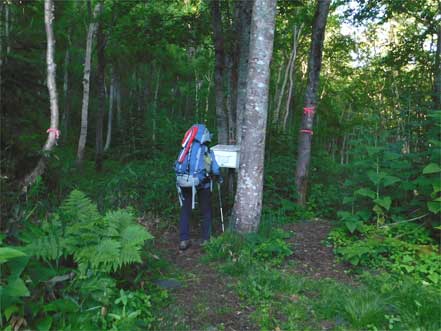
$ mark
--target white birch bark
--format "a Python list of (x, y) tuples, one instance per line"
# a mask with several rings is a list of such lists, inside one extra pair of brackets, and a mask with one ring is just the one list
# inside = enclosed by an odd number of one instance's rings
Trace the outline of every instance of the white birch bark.
[(100, 13), (102, 8), (102, 4), (103, 3), (99, 2), (94, 9), (92, 22), (89, 25), (86, 43), (86, 50), (84, 66), (83, 83), (83, 95), (81, 117), (81, 128), (78, 146), (77, 155), (77, 161), (78, 165), (81, 165), (84, 157), (84, 153), (87, 139), (88, 119), (89, 94), (90, 90), (90, 82), (91, 62), (93, 39), (96, 33), (98, 23), (96, 21), (97, 17)]
[(22, 190), (27, 191), (28, 186), (34, 183), (38, 176), (42, 175), (46, 166), (46, 154), (52, 150), (55, 145), (59, 135), (58, 127), (59, 121), (58, 98), (56, 84), (56, 66), (54, 58), (55, 46), (55, 39), (53, 31), (54, 9), (54, 5), (53, 0), (45, 0), (44, 4), (45, 22), (45, 27), (47, 39), (47, 50), (46, 54), (47, 72), (47, 86), (49, 94), (50, 108), (50, 127), (48, 131), (48, 137), (43, 147), (43, 157), (38, 162), (35, 168), (24, 179), (22, 183)]

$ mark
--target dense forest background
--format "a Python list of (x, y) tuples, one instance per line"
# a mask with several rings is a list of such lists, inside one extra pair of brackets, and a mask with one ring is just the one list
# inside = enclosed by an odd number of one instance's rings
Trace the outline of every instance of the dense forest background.
[[(254, 1), (213, 0), (85, 1), (55, 1), (52, 24), (55, 42), (56, 86), (58, 90), (59, 124), (52, 126), (48, 84), (44, 1), (0, 0), (1, 232), (0, 259), (1, 327), (11, 330), (90, 329), (210, 329), (206, 324), (166, 324), (179, 319), (172, 293), (155, 282), (170, 275), (183, 281), (160, 248), (161, 239), (174, 240), (179, 212), (173, 167), (184, 132), (194, 123), (205, 123), (220, 144), (235, 144), (241, 141), (241, 97), (246, 91), (246, 48), (253, 36), (249, 31)], [(232, 229), (219, 237), (218, 203), (213, 203), (215, 237), (205, 249), (204, 259), (231, 281), (243, 305), (253, 307), (250, 319), (258, 329), (328, 329), (339, 329), (437, 330), (441, 329), (439, 288), (441, 281), (439, 246), (441, 199), (441, 3), (437, 0), (340, 0), (332, 1), (327, 18), (313, 128), (304, 128), (304, 107), (308, 105), (308, 82), (314, 22), (320, 1), (278, 0), (264, 135), (263, 202), (255, 233), (241, 235)], [(289, 272), (290, 258), (297, 246), (286, 226), (307, 221), (309, 232), (322, 220), (329, 220), (332, 229), (325, 239), (353, 276), (351, 281), (320, 282)], [(304, 192), (298, 188), (298, 157), (304, 130), (313, 143)], [(225, 215), (230, 215), (234, 207), (237, 179), (234, 172), (225, 170), (222, 195)], [(57, 144), (48, 150), (43, 147), (49, 135)], [(59, 139), (51, 130), (60, 129)]]

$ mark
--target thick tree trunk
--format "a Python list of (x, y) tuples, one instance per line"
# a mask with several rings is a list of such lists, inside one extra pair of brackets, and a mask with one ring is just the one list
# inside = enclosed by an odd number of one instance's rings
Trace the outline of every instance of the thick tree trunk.
[(83, 83), (83, 95), (81, 117), (81, 128), (77, 152), (77, 163), (80, 167), (83, 161), (85, 148), (87, 139), (88, 119), (89, 94), (90, 88), (90, 82), (91, 62), (93, 39), (96, 32), (97, 26), (96, 19), (100, 12), (102, 7), (102, 3), (98, 3), (95, 7), (93, 15), (93, 20), (89, 25), (86, 44), (86, 50), (84, 66)]
[(243, 233), (257, 231), (261, 216), (264, 162), (265, 140), (269, 89), (270, 65), (273, 48), (275, 22), (276, 0), (256, 0), (253, 9), (251, 28), (249, 61), (248, 70), (246, 100), (243, 127), (243, 134), (240, 152), (241, 156), (237, 189), (233, 211), (233, 216), (236, 230)]
[(41, 176), (44, 172), (46, 164), (46, 159), (47, 155), (53, 148), (60, 134), (58, 128), (59, 121), (58, 98), (56, 84), (56, 66), (54, 57), (55, 47), (55, 39), (53, 30), (54, 10), (54, 5), (53, 0), (45, 0), (44, 4), (45, 22), (45, 27), (47, 39), (47, 51), (46, 55), (47, 71), (47, 85), (49, 94), (50, 108), (50, 127), (47, 131), (48, 133), (48, 137), (44, 146), (43, 147), (43, 157), (38, 162), (35, 168), (24, 179), (21, 186), (23, 191), (27, 191), (28, 186), (34, 183), (38, 176)]
[(434, 84), (434, 105), (436, 110), (441, 110), (441, 24), (438, 24), (437, 31), (437, 47), (435, 57)]
[(294, 86), (295, 63), (297, 54), (298, 45), (303, 25), (298, 26), (300, 27), (294, 26), (293, 33), (293, 40), (292, 55), (291, 66), (289, 72), (289, 81), (288, 94), (286, 102), (286, 107), (283, 120), (282, 128), (285, 133), (292, 103), (292, 97)]
[(96, 171), (102, 171), (103, 155), (103, 136), (104, 116), (106, 96), (105, 93), (105, 37), (102, 22), (98, 23), (97, 38), (97, 56), (98, 60), (97, 67), (98, 98), (98, 104), (96, 118), (96, 144), (95, 163)]
[(312, 30), (312, 40), (309, 57), (308, 66), (308, 80), (305, 95), (305, 105), (299, 137), (297, 166), (296, 171), (296, 184), (298, 195), (298, 204), (303, 205), (306, 200), (307, 185), (309, 166), (310, 162), (313, 122), (317, 101), (318, 89), (322, 59), (323, 46), (325, 33), (325, 29), (331, 0), (318, 0)]
[(215, 88), (216, 108), (216, 112), (218, 136), (218, 142), (221, 144), (227, 144), (228, 140), (228, 121), (225, 108), (224, 91), (224, 84), (225, 56), (224, 39), (223, 34), (221, 14), (219, 6), (219, 0), (212, 0), (211, 3), (213, 34), (215, 53)]
[(243, 119), (245, 108), (247, 85), (248, 65), (250, 41), (250, 33), (252, 10), (254, 1), (240, 1), (239, 22), (239, 54), (238, 73), (237, 90), (236, 113), (236, 140), (238, 145), (240, 145), (243, 133), (242, 126), (243, 128)]
[(109, 96), (109, 109), (108, 113), (107, 130), (106, 141), (104, 149), (104, 152), (107, 152), (110, 147), (112, 134), (113, 111), (113, 108), (115, 96), (115, 75), (112, 69), (111, 71), (111, 78)]

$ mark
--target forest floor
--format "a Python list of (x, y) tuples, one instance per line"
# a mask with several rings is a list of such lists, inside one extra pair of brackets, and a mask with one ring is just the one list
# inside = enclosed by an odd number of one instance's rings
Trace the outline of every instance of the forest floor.
[[(155, 233), (156, 241), (155, 247), (158, 251), (171, 265), (176, 271), (170, 291), (173, 303), (163, 312), (163, 329), (184, 330), (254, 330), (259, 329), (250, 316), (254, 310), (240, 299), (234, 290), (234, 286), (238, 280), (217, 270), (215, 263), (208, 263), (201, 261), (204, 254), (202, 247), (195, 243), (186, 251), (180, 252), (177, 247), (178, 243), (178, 235), (177, 230), (168, 229), (161, 233)], [(347, 266), (336, 262), (332, 249), (324, 244), (332, 225), (329, 221), (320, 220), (290, 224), (284, 227), (284, 230), (294, 232), (294, 237), (287, 239), (294, 253), (290, 257), (284, 268), (286, 272), (315, 280), (330, 278), (339, 282), (354, 284), (353, 280), (346, 272)], [(327, 329), (327, 325), (323, 325), (321, 329)]]

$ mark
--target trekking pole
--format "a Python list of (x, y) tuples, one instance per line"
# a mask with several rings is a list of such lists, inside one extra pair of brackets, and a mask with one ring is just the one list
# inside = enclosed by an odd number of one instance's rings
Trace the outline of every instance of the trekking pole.
[(221, 219), (222, 232), (224, 232), (224, 222), (223, 215), (222, 202), (221, 195), (220, 184), (218, 181), (217, 186), (218, 186), (219, 200), (220, 211)]

